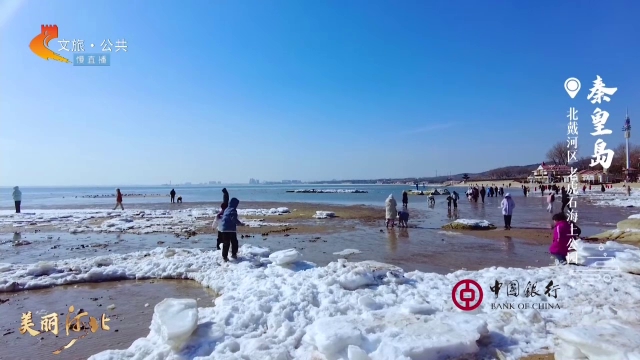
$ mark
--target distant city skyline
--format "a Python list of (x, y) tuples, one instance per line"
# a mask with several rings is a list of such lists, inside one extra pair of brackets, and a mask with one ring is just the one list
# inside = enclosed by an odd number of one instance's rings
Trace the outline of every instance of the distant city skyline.
[[(196, 0), (159, 5), (147, 1), (99, 0), (85, 2), (4, 0), (0, 4), (2, 83), (7, 90), (0, 97), (0, 186), (154, 184), (197, 182), (247, 183), (252, 176), (263, 181), (402, 178), (479, 172), (498, 167), (542, 162), (553, 143), (566, 140), (568, 109), (575, 106), (579, 112), (579, 156), (592, 156), (595, 139), (590, 117), (596, 107), (587, 97), (598, 75), (607, 86), (618, 88), (609, 101), (596, 105), (610, 114), (606, 127), (614, 132), (602, 138), (610, 149), (624, 142), (622, 128), (627, 106), (632, 120), (640, 111), (635, 104), (640, 96), (640, 68), (635, 66), (640, 50), (635, 44), (640, 3), (624, 0), (608, 3), (540, 1), (524, 2), (348, 1), (229, 2)], [(58, 41), (84, 40), (85, 46), (126, 38), (127, 52), (111, 52), (110, 67), (75, 66), (37, 57), (28, 46), (44, 24), (57, 24), (60, 36), (49, 43), (52, 50), (71, 58), (75, 53), (61, 50)], [(572, 100), (563, 86), (570, 76), (579, 79), (582, 87)]]

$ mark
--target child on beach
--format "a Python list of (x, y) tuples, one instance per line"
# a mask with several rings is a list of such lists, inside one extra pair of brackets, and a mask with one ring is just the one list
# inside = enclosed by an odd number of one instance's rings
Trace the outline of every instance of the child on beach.
[(223, 238), (222, 233), (220, 229), (221, 221), (220, 221), (225, 210), (228, 206), (228, 204), (222, 203), (220, 212), (216, 215), (216, 217), (214, 221), (214, 228), (217, 229), (217, 250), (220, 250), (220, 246), (223, 242)]
[(388, 229), (391, 224), (392, 229), (395, 225), (395, 220), (397, 216), (397, 203), (392, 194), (390, 194), (388, 198), (387, 198), (385, 202), (386, 218), (386, 226)]
[(451, 209), (453, 198), (450, 194), (448, 197), (447, 195), (446, 201), (447, 199), (447, 203), (448, 209)]
[(409, 214), (407, 210), (406, 209), (402, 209), (404, 210), (398, 211), (399, 225), (399, 227), (403, 228), (407, 228), (408, 226)]
[(236, 198), (232, 198), (229, 203), (229, 206), (224, 210), (218, 228), (222, 233), (222, 240), (223, 244), (222, 255), (224, 261), (228, 263), (228, 258), (229, 248), (231, 247), (232, 258), (237, 259), (238, 246), (237, 233), (237, 226), (245, 226), (238, 218), (237, 208), (239, 204), (239, 200)]
[(402, 195), (402, 199), (403, 207), (408, 207), (408, 193), (405, 191), (403, 191)]
[[(216, 219), (215, 221), (214, 219), (214, 225), (221, 219), (224, 212), (228, 206), (229, 204), (229, 194), (226, 188), (222, 188), (223, 197), (223, 201), (221, 205), (221, 209), (219, 213), (217, 214)], [(218, 230), (217, 245), (217, 249), (220, 250), (220, 246), (223, 242), (222, 232), (219, 229), (219, 227), (220, 223), (218, 223)]]
[(570, 240), (570, 225), (567, 221), (566, 216), (562, 213), (558, 213), (553, 215), (552, 219), (554, 222), (553, 241), (549, 249), (550, 254), (561, 264), (567, 264), (566, 257), (568, 253), (568, 248)]
[(123, 202), (123, 196), (119, 188), (117, 188), (116, 191), (116, 205), (113, 210), (116, 210), (119, 205), (121, 209), (124, 210), (122, 202)]

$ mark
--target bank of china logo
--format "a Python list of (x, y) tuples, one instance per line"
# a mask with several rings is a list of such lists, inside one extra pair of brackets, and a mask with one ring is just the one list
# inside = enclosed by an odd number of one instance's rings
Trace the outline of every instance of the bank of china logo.
[(33, 53), (45, 60), (54, 60), (66, 63), (71, 63), (69, 60), (61, 56), (50, 49), (49, 49), (48, 45), (51, 40), (58, 38), (58, 25), (41, 25), (41, 33), (34, 37), (29, 46)]

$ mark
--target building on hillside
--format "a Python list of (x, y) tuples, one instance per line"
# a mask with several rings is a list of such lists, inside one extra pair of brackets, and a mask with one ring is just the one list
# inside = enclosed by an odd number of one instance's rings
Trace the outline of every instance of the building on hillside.
[[(606, 183), (610, 182), (611, 178), (609, 174), (605, 174), (602, 170), (592, 170), (586, 169), (588, 170), (583, 170), (577, 173), (579, 182), (588, 184), (592, 184), (596, 185), (597, 184)], [(564, 176), (564, 182), (568, 183), (571, 181), (570, 176)]]
[(571, 167), (564, 165), (547, 165), (543, 162), (537, 169), (532, 172), (533, 174), (528, 177), (529, 183), (550, 183), (563, 181), (562, 180), (564, 176), (570, 175), (571, 171)]

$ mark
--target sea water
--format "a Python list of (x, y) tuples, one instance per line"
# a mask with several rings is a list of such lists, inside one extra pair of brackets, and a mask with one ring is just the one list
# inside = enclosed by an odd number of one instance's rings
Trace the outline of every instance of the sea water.
[[(356, 204), (373, 205), (381, 205), (389, 194), (393, 194), (400, 204), (402, 191), (415, 189), (415, 186), (405, 185), (314, 185), (294, 184), (292, 185), (249, 185), (189, 186), (173, 187), (177, 192), (176, 197), (181, 196), (184, 202), (209, 202), (220, 203), (222, 199), (221, 188), (226, 187), (232, 197), (236, 197), (242, 201), (287, 202), (300, 202), (323, 203), (350, 205)], [(49, 208), (57, 206), (62, 206), (66, 207), (76, 205), (82, 206), (114, 203), (115, 187), (20, 187), (23, 194), (23, 205), (32, 208)], [(169, 203), (169, 193), (172, 187), (160, 186), (123, 186), (119, 188), (125, 196), (124, 203)], [(12, 187), (0, 187), (0, 208), (7, 209), (13, 208)], [(300, 189), (329, 189), (342, 190), (346, 189), (367, 191), (367, 193), (296, 193), (286, 192)], [(126, 194), (147, 195), (147, 197), (137, 197), (127, 198)], [(462, 197), (467, 188), (456, 188)], [(420, 187), (420, 190), (434, 190), (434, 186)], [(110, 196), (94, 198), (84, 196), (105, 195)], [(437, 187), (440, 191), (444, 187)]]

